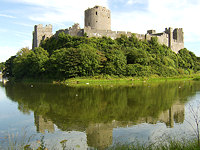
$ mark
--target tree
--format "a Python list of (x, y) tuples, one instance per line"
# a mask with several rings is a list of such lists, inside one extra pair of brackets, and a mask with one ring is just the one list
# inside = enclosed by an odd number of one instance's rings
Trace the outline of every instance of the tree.
[(27, 57), (27, 63), (30, 64), (31, 64), (31, 66), (29, 70), (31, 78), (32, 77), (42, 77), (47, 70), (47, 63), (49, 59), (49, 55), (47, 51), (40, 47), (36, 48), (35, 48), (33, 52), (30, 53)]
[(195, 65), (195, 63), (197, 59), (194, 55), (194, 54), (189, 51), (185, 48), (183, 49), (182, 49), (178, 52), (179, 60), (179, 66), (185, 69), (194, 69)]
[(2, 72), (3, 71), (5, 67), (5, 63), (3, 62), (1, 62), (0, 65), (0, 72)]
[(64, 48), (54, 51), (50, 58), (49, 63), (49, 67), (48, 69), (49, 73), (53, 75), (54, 77), (55, 78), (60, 79), (64, 79), (72, 77), (75, 77), (79, 75), (80, 73), (80, 65), (81, 57), (78, 49), (74, 48)]
[(27, 56), (32, 52), (27, 48), (23, 48), (18, 52), (17, 53), (16, 57), (13, 61), (13, 65), (12, 69), (14, 77), (17, 79), (22, 79), (27, 75), (25, 74), (29, 74), (29, 68), (31, 67), (31, 63), (30, 66), (27, 61)]
[(140, 40), (134, 34), (128, 38), (125, 34), (114, 40), (108, 37), (92, 37), (92, 38), (72, 36), (63, 32), (45, 40), (41, 43), (41, 47), (30, 50), (27, 48), (23, 48), (13, 57), (6, 61), (4, 75), (18, 79), (29, 78), (39, 78), (46, 77), (54, 79), (62, 80), (75, 77), (92, 76), (102, 74), (122, 76), (120, 75), (131, 76), (149, 76), (155, 74), (161, 76), (172, 76), (180, 74), (190, 74), (200, 70), (200, 59), (193, 53), (186, 49), (182, 49), (177, 54), (167, 47), (167, 46), (159, 44), (157, 37), (152, 37), (150, 41)]
[(35, 48), (34, 51), (30, 50), (26, 48), (22, 48), (17, 54), (16, 57), (13, 62), (13, 74), (15, 77), (15, 78), (19, 80), (25, 78), (41, 78), (44, 73), (46, 70), (46, 66), (45, 66), (48, 60), (48, 53), (43, 48), (39, 47), (40, 48)]
[(124, 75), (126, 71), (126, 67), (127, 63), (126, 57), (124, 53), (125, 52), (123, 52), (119, 50), (112, 50), (105, 54), (105, 55), (107, 59), (107, 61), (106, 61), (104, 66), (103, 73), (111, 75), (113, 74), (114, 75)]
[(143, 49), (138, 49), (134, 47), (135, 48), (131, 48), (127, 49), (126, 56), (127, 54), (127, 63), (130, 64), (135, 64), (137, 63), (143, 65), (147, 65), (149, 62), (149, 58), (146, 51), (142, 50)]
[(97, 55), (99, 54), (97, 50), (90, 46), (84, 44), (82, 45), (81, 45), (79, 49), (80, 55), (80, 76), (94, 76), (95, 74), (99, 74), (100, 72), (99, 68), (100, 70), (101, 59), (101, 55)]
[(14, 77), (13, 72), (14, 58), (15, 60), (16, 56), (11, 56), (7, 61), (6, 59), (5, 65), (5, 69), (3, 71), (3, 77), (6, 78), (10, 78)]

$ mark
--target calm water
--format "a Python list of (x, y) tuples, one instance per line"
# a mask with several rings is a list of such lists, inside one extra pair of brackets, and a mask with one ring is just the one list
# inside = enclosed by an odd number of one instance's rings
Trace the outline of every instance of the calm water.
[[(198, 105), (200, 98), (200, 82), (190, 81), (173, 82), (151, 83), (134, 84), (119, 86), (100, 86), (70, 87), (47, 84), (0, 84), (0, 149), (4, 149), (8, 144), (8, 136), (11, 136), (13, 140), (19, 142), (28, 140), (28, 137), (32, 137), (30, 142), (33, 148), (39, 145), (38, 141), (44, 135), (44, 141), (49, 149), (61, 149), (61, 141), (66, 140), (67, 149), (94, 149), (92, 148), (104, 149), (112, 146), (116, 144), (128, 144), (138, 141), (142, 143), (154, 142), (162, 137), (169, 135), (175, 137), (189, 137), (194, 133), (191, 126), (188, 121), (193, 124), (194, 120), (191, 114), (191, 107), (195, 110)], [(23, 140), (24, 136), (26, 140)]]

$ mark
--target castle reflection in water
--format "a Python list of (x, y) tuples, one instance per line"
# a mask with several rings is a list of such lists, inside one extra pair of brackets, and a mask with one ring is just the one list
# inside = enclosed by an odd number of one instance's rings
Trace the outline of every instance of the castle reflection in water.
[[(89, 147), (93, 147), (99, 149), (104, 149), (112, 145), (113, 141), (113, 129), (119, 127), (123, 127), (132, 126), (136, 124), (147, 123), (151, 124), (155, 124), (159, 122), (165, 123), (167, 127), (173, 128), (174, 127), (174, 123), (183, 123), (185, 114), (185, 105), (179, 102), (177, 102), (171, 106), (171, 108), (163, 112), (161, 112), (158, 118), (149, 117), (141, 118), (136, 122), (138, 123), (132, 122), (127, 122), (125, 123), (117, 121), (113, 121), (110, 123), (92, 123), (88, 125), (89, 126), (85, 128), (85, 130), (87, 137), (87, 144)], [(55, 131), (55, 126), (53, 122), (49, 119), (46, 118), (41, 115), (37, 115), (37, 113), (34, 113), (35, 124), (37, 132), (41, 133), (45, 133), (46, 131), (52, 133)], [(78, 131), (79, 127), (77, 127)]]

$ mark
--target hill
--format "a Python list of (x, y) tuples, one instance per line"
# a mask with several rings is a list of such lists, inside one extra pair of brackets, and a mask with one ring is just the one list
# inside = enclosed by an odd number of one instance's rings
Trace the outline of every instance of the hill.
[(87, 36), (81, 37), (75, 36), (71, 36), (62, 32), (56, 37), (53, 36), (43, 41), (38, 48), (31, 50), (27, 48), (22, 48), (18, 53), (7, 60), (5, 64), (4, 76), (9, 78), (20, 79), (31, 78), (38, 79), (45, 78), (57, 80), (63, 80), (75, 77), (106, 75), (125, 76), (147, 76), (156, 75), (165, 77), (196, 73), (200, 70), (200, 59), (192, 52), (185, 48), (180, 50), (177, 54), (167, 47), (167, 46), (159, 44), (156, 37), (152, 37), (150, 41), (138, 40), (134, 34), (130, 37), (121, 34), (121, 37), (114, 40), (108, 37), (97, 38), (95, 37), (88, 38)]

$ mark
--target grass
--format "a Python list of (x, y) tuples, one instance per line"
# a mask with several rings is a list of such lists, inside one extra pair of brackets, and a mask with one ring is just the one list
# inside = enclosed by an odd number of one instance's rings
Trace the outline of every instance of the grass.
[[(138, 140), (138, 143), (137, 141), (133, 143), (129, 144), (122, 144), (124, 145), (119, 144), (115, 144), (115, 145), (105, 149), (108, 150), (200, 150), (200, 148), (196, 139), (184, 139), (178, 140), (168, 137), (170, 138), (164, 139), (166, 140), (162, 139), (161, 140), (154, 143), (147, 143), (149, 144), (144, 143), (140, 144)], [(31, 142), (24, 139), (23, 140), (21, 144), (17, 143), (15, 139), (11, 138), (9, 141), (9, 144), (7, 148), (5, 149), (12, 150), (34, 150), (33, 148), (31, 148), (29, 144)], [(45, 144), (44, 140), (44, 136), (42, 136), (40, 142), (41, 140), (39, 147), (35, 149), (35, 150), (49, 150), (47, 149), (48, 145)], [(67, 140), (64, 140), (60, 142), (61, 145), (63, 150), (67, 150), (66, 144)]]
[(158, 145), (157, 143), (149, 144), (141, 144), (137, 143), (131, 144), (127, 144), (123, 145), (117, 144), (107, 149), (110, 150), (200, 150), (200, 146), (199, 148), (198, 143), (196, 140), (187, 140), (183, 139), (178, 141), (179, 140), (170, 139), (172, 140), (166, 141), (161, 141)]
[[(193, 141), (192, 139), (188, 140), (183, 139), (178, 141), (178, 140), (171, 139), (166, 142), (167, 141), (162, 141), (159, 143), (142, 144), (136, 143), (120, 145), (121, 144), (117, 144), (108, 148), (105, 149), (107, 150), (200, 150), (200, 146), (199, 148), (198, 143), (195, 139)], [(35, 150), (33, 149), (29, 146), (31, 145), (25, 144), (27, 145), (20, 145), (20, 147), (18, 146), (8, 145), (10, 146), (6, 148), (9, 150)], [(47, 146), (44, 142), (44, 138), (42, 138), (41, 141), (40, 145), (36, 150), (47, 150), (48, 144)], [(66, 144), (67, 140), (65, 140), (60, 142), (61, 145), (63, 150), (67, 150)], [(15, 145), (17, 144), (16, 142)]]
[(196, 77), (192, 80), (199, 81), (200, 81), (200, 76)]
[(200, 74), (193, 74), (191, 75), (186, 75), (171, 77), (160, 77), (156, 75), (155, 75), (148, 77), (131, 77), (107, 76), (109, 75), (103, 76), (103, 75), (91, 77), (83, 77), (71, 78), (64, 81), (53, 81), (54, 84), (62, 84), (70, 86), (70, 85), (74, 86), (87, 85), (107, 85), (111, 84), (115, 85), (136, 83), (147, 82), (159, 82), (170, 81), (195, 80), (200, 80)]
[[(22, 131), (15, 133), (17, 134), (12, 134), (8, 133), (8, 136), (4, 138), (4, 142), (7, 144), (7, 148), (5, 149), (10, 150), (28, 150), (29, 145), (28, 144), (34, 136), (35, 135), (29, 136), (27, 135), (27, 131), (26, 129), (22, 129)], [(1, 150), (1, 145), (0, 148)]]
[(152, 75), (148, 77), (132, 77), (116, 76), (104, 75), (85, 77), (80, 77), (72, 78), (65, 80), (55, 80), (46, 78), (40, 79), (36, 79), (32, 78), (28, 79), (23, 79), (19, 81), (16, 81), (12, 78), (8, 80), (12, 83), (14, 82), (31, 83), (49, 83), (66, 85), (71, 86), (96, 85), (111, 85), (109, 84), (118, 85), (124, 85), (134, 83), (151, 82), (155, 82), (174, 81), (180, 81), (191, 80), (200, 81), (200, 73), (196, 74), (186, 75), (182, 75), (171, 77), (161, 77), (157, 75)]

